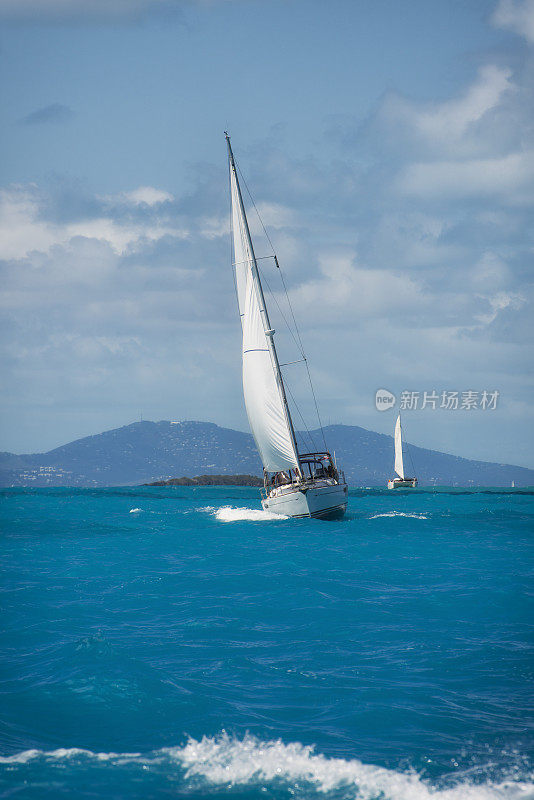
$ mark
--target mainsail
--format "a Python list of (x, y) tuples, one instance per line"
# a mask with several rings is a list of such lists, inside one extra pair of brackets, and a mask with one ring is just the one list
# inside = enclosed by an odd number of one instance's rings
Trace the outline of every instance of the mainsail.
[(396, 422), (394, 438), (395, 442), (395, 466), (394, 464), (395, 471), (402, 480), (405, 477), (404, 472), (403, 462), (402, 443), (401, 420), (400, 413)]
[(297, 448), (273, 339), (274, 331), (271, 329), (246, 216), (230, 142), (227, 136), (230, 167), (230, 176), (235, 275), (243, 338), (243, 386), (245, 402), (249, 422), (264, 468), (270, 473), (299, 467)]

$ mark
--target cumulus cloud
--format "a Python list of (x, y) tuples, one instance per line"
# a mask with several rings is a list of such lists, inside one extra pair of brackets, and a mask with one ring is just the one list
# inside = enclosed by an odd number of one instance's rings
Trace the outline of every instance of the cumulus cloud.
[(514, 204), (531, 203), (534, 198), (534, 151), (513, 153), (501, 158), (456, 160), (416, 163), (408, 165), (400, 174), (397, 184), (400, 193), (422, 197), (445, 199), (478, 197), (495, 198)]
[[(80, 431), (81, 422), (103, 414), (118, 425), (131, 418), (130, 404), (147, 409), (157, 418), (180, 415), (180, 407), (187, 406), (190, 416), (210, 417), (210, 399), (239, 381), (239, 360), (228, 355), (239, 351), (238, 332), (235, 315), (235, 300), (226, 240), (205, 238), (192, 218), (185, 230), (183, 218), (171, 201), (147, 205), (112, 204), (96, 197), (77, 205), (81, 215), (58, 220), (58, 197), (43, 187), (30, 185), (5, 188), (2, 197), (2, 221), (0, 225), (3, 335), (0, 345), (0, 365), (10, 389), (3, 402), (17, 396), (19, 411), (37, 404), (42, 415), (49, 408), (65, 422), (65, 440)], [(66, 420), (72, 408), (76, 408), (71, 431)], [(87, 432), (107, 426), (95, 421), (88, 425)], [(34, 414), (29, 411), (28, 424), (31, 431)], [(69, 184), (68, 197), (74, 192)]]
[[(319, 275), (303, 282), (292, 291), (292, 303), (319, 319), (328, 320), (331, 312), (359, 317), (385, 316), (391, 313), (402, 316), (408, 310), (421, 309), (426, 303), (421, 286), (414, 279), (387, 269), (367, 269), (359, 266), (355, 254), (348, 253), (340, 255), (322, 254), (319, 259)], [(345, 323), (349, 323), (349, 317), (345, 316)]]
[[(156, 241), (166, 236), (184, 238), (188, 235), (186, 230), (162, 219), (150, 219), (133, 221), (128, 218), (114, 218), (103, 208), (94, 216), (61, 223), (45, 217), (51, 200), (34, 185), (8, 187), (0, 191), (0, 259), (16, 259), (26, 257), (32, 251), (48, 252), (54, 245), (63, 245), (78, 236), (107, 242), (116, 253), (123, 253), (134, 250), (148, 241)], [(167, 193), (146, 187), (139, 190), (140, 195), (151, 200), (151, 205), (162, 200), (154, 198), (167, 197)], [(146, 201), (132, 200), (136, 206), (142, 202), (149, 205)]]
[(509, 282), (511, 276), (509, 267), (499, 254), (491, 251), (486, 251), (474, 266), (471, 275), (471, 280), (475, 289), (485, 293), (499, 290)]
[(517, 68), (515, 72), (501, 64), (488, 63), (482, 66), (464, 88), (443, 102), (418, 102), (392, 92), (384, 97), (378, 108), (360, 128), (358, 138), (351, 142), (347, 129), (339, 138), (351, 147), (356, 141), (360, 150), (366, 152), (370, 166), (361, 184), (382, 207), (394, 205), (392, 193), (421, 201), (425, 199), (441, 205), (451, 214), (453, 200), (463, 203), (480, 202), (490, 208), (528, 206), (533, 200), (534, 155), (531, 132), (534, 125), (534, 96), (528, 70)]
[[(228, 220), (208, 198), (196, 204), (188, 217), (183, 213), (189, 202), (157, 188), (137, 196), (157, 200), (151, 205), (116, 194), (112, 199), (84, 196), (84, 203), (72, 203), (72, 184), (64, 197), (31, 184), (3, 190), (2, 316), (10, 328), (0, 347), (0, 363), (13, 393), (23, 386), (26, 397), (39, 397), (40, 414), (76, 407), (76, 417), (65, 431), (65, 440), (77, 434), (82, 418), (88, 433), (105, 427), (112, 408), (117, 426), (132, 417), (133, 409), (154, 418), (204, 418), (239, 427), (247, 426), (241, 404), (239, 327), (229, 261)], [(514, 284), (514, 271), (502, 253), (509, 249), (510, 228), (485, 220), (505, 238), (492, 250), (471, 240), (454, 250), (449, 240), (455, 220), (421, 211), (397, 210), (387, 225), (383, 217), (345, 220), (345, 235), (353, 224), (367, 255), (339, 245), (337, 212), (344, 208), (341, 203), (317, 225), (316, 194), (311, 194), (307, 206), (271, 206), (279, 176), (257, 198), (285, 270), (293, 305), (298, 317), (323, 410), (327, 405), (331, 420), (377, 426), (362, 408), (382, 382), (397, 392), (408, 374), (413, 382), (431, 382), (447, 371), (464, 388), (470, 388), (476, 364), (482, 384), (486, 372), (516, 373), (523, 341), (517, 341), (517, 324), (528, 315), (528, 296)], [(288, 367), (290, 387), (309, 423), (314, 413), (304, 388), (306, 376), (295, 379), (297, 367)], [(275, 302), (270, 304), (282, 359), (292, 360)], [(371, 263), (364, 234), (371, 227), (384, 246), (377, 263)], [(432, 268), (410, 263), (412, 249), (425, 243), (432, 252)], [(56, 204), (67, 201), (78, 212), (63, 220)], [(219, 220), (221, 234), (210, 235), (207, 220)], [(283, 295), (274, 293), (282, 307)], [(349, 410), (358, 405), (356, 417)]]
[(489, 64), (480, 68), (477, 76), (460, 96), (441, 103), (428, 103), (418, 104), (397, 94), (391, 93), (386, 96), (371, 125), (373, 130), (380, 129), (384, 132), (394, 134), (394, 142), (397, 147), (401, 142), (404, 147), (410, 142), (420, 148), (422, 144), (431, 152), (437, 151), (472, 152), (481, 148), (481, 130), (484, 123), (493, 124), (494, 120), (490, 119), (491, 113), (496, 111), (506, 97), (516, 90), (510, 68)]
[(36, 125), (50, 123), (59, 123), (68, 121), (74, 114), (71, 108), (59, 103), (54, 103), (38, 109), (30, 113), (23, 118), (20, 123), (27, 125)]
[(135, 206), (147, 205), (148, 206), (155, 206), (165, 202), (170, 202), (175, 199), (172, 194), (166, 191), (149, 186), (142, 186), (128, 192), (124, 192), (114, 196), (108, 196), (103, 199), (113, 202), (131, 204)]
[(499, 0), (498, 4), (493, 14), (492, 19), (493, 24), (497, 27), (507, 29), (523, 37), (530, 43), (534, 43), (534, 0)]
[[(532, 86), (519, 84), (511, 69), (503, 65), (490, 63), (480, 67), (477, 73), (465, 88), (455, 96), (443, 102), (417, 102), (396, 92), (389, 92), (383, 99), (378, 108), (360, 128), (356, 141), (359, 147), (365, 146), (375, 150), (379, 148), (395, 158), (434, 158), (438, 156), (450, 158), (474, 158), (507, 153), (522, 146), (521, 132), (529, 121)], [(341, 133), (339, 138), (349, 140), (348, 133)]]

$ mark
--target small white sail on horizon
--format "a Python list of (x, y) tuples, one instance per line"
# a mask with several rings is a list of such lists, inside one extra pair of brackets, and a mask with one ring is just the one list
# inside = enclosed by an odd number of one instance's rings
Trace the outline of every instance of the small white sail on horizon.
[(395, 471), (402, 480), (405, 478), (403, 461), (402, 440), (401, 419), (399, 414), (397, 418), (394, 437), (395, 449), (395, 462), (394, 467)]
[(403, 454), (401, 416), (399, 412), (396, 422), (394, 436), (395, 459), (394, 464), (394, 469), (398, 477), (388, 481), (388, 489), (405, 488), (416, 488), (418, 483), (417, 477), (407, 477), (405, 472)]
[(272, 337), (274, 333), (268, 326), (268, 320), (262, 291), (257, 278), (257, 266), (236, 174), (235, 164), (231, 163), (230, 171), (234, 260), (237, 294), (243, 334), (243, 386), (246, 410), (252, 432), (264, 467), (267, 471), (272, 472), (298, 468), (299, 464), (295, 440), (283, 395)]

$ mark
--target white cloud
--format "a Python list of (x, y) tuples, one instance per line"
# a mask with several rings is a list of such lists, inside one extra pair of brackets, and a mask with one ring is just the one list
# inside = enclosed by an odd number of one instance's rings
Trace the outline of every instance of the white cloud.
[(495, 26), (510, 30), (519, 35), (524, 37), (529, 43), (534, 43), (534, 0), (500, 0), (492, 17), (492, 21)]
[(146, 240), (156, 241), (166, 236), (173, 236), (179, 238), (187, 238), (187, 232), (181, 229), (163, 225), (128, 225), (119, 223), (107, 218), (97, 218), (91, 220), (81, 221), (69, 224), (64, 227), (56, 226), (59, 241), (67, 241), (75, 236), (79, 236), (107, 241), (117, 253), (124, 253), (135, 248)]
[(174, 200), (174, 196), (169, 192), (149, 186), (142, 186), (129, 192), (124, 192), (114, 196), (109, 196), (105, 198), (107, 201), (131, 204), (135, 206), (146, 205), (150, 207), (158, 205), (165, 202), (169, 202)]
[(46, 250), (53, 245), (55, 238), (47, 222), (39, 218), (40, 204), (39, 194), (35, 185), (28, 186), (13, 186), (7, 189), (0, 190), (0, 258), (10, 259), (23, 257), (27, 253), (33, 250)]
[[(258, 213), (265, 227), (269, 227), (277, 229), (298, 226), (298, 220), (296, 210), (288, 207), (279, 203), (267, 202), (258, 202), (257, 207)], [(258, 215), (254, 213), (250, 215), (251, 224), (255, 220), (260, 230), (261, 226), (258, 220)]]
[(477, 296), (486, 301), (487, 307), (481, 310), (476, 317), (477, 321), (485, 326), (490, 325), (497, 317), (502, 310), (519, 311), (527, 301), (525, 296), (519, 292), (508, 289), (513, 277), (510, 269), (504, 260), (495, 252), (486, 251), (472, 269), (470, 275), (471, 284)]
[(514, 205), (532, 202), (534, 194), (534, 151), (527, 151), (496, 158), (423, 162), (411, 164), (402, 171), (396, 183), (397, 188), (402, 194), (425, 198), (436, 198), (449, 201), (454, 198), (487, 198)]
[(486, 65), (480, 69), (477, 80), (473, 83), (461, 97), (414, 113), (415, 128), (424, 136), (432, 140), (440, 139), (447, 140), (451, 138), (458, 139), (464, 135), (472, 125), (482, 119), (487, 112), (495, 108), (501, 100), (505, 92), (510, 91), (513, 87), (510, 81), (511, 74), (510, 70), (491, 65)]
[(496, 108), (502, 100), (504, 94), (514, 89), (511, 79), (511, 70), (493, 65), (486, 65), (480, 69), (476, 79), (461, 96), (442, 103), (427, 104), (420, 106), (398, 97), (390, 97), (386, 101), (383, 113), (393, 121), (400, 120), (412, 129), (414, 133), (428, 141), (432, 146), (450, 144), (451, 140), (457, 142), (490, 111)]
[(511, 275), (510, 269), (504, 260), (497, 254), (490, 251), (486, 251), (475, 265), (472, 271), (471, 278), (472, 283), (475, 289), (481, 292), (492, 292), (500, 289), (509, 282)]
[(329, 254), (319, 257), (320, 276), (302, 283), (291, 293), (293, 306), (306, 309), (307, 314), (315, 315), (324, 322), (335, 322), (336, 318), (328, 315), (342, 313), (351, 315), (343, 318), (346, 325), (353, 321), (355, 317), (385, 315), (392, 310), (397, 316), (409, 309), (420, 308), (426, 303), (421, 287), (414, 279), (387, 269), (367, 269), (357, 266), (354, 254), (336, 255)]
[(441, 266), (445, 260), (450, 262), (458, 259), (458, 245), (443, 241), (451, 227), (451, 222), (444, 216), (439, 217), (418, 211), (409, 211), (402, 210), (384, 214), (378, 221), (369, 237), (367, 258), (371, 258), (373, 265), (386, 263), (394, 265), (397, 269), (401, 267), (407, 268)]
[(201, 227), (202, 235), (209, 239), (214, 239), (228, 235), (229, 231), (229, 216), (209, 216), (203, 218), (201, 222)]
[(520, 310), (527, 302), (526, 298), (521, 293), (499, 292), (494, 295), (486, 298), (489, 305), (489, 311), (478, 315), (477, 320), (485, 326), (488, 326), (496, 320), (500, 312), (509, 309), (515, 311)]
[[(116, 253), (122, 253), (134, 249), (147, 240), (156, 241), (167, 235), (185, 239), (189, 233), (182, 228), (156, 220), (137, 221), (134, 225), (131, 221), (122, 221), (114, 219), (110, 216), (103, 216), (62, 223), (52, 221), (43, 215), (47, 200), (34, 185), (27, 186), (14, 186), (0, 191), (0, 259), (17, 259), (25, 257), (32, 251), (48, 252), (53, 245), (63, 245), (77, 236), (106, 241)], [(159, 196), (168, 194), (152, 189), (148, 195), (144, 189), (139, 191), (153, 200), (155, 195)]]

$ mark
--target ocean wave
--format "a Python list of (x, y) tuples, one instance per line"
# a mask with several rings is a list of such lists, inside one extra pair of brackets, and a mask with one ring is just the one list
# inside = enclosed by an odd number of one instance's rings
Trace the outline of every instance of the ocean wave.
[(402, 517), (427, 520), (429, 517), (421, 513), (415, 513), (404, 512), (392, 511), (373, 515), (369, 519), (373, 519), (389, 517)]
[[(300, 789), (299, 796), (319, 793), (324, 796), (332, 792), (352, 800), (532, 800), (534, 796), (534, 784), (530, 780), (475, 783), (464, 780), (452, 786), (444, 787), (435, 786), (424, 780), (415, 772), (402, 772), (364, 763), (356, 759), (329, 758), (315, 751), (314, 747), (296, 742), (285, 744), (280, 740), (262, 741), (248, 734), (241, 740), (224, 732), (216, 737), (205, 736), (200, 740), (189, 738), (185, 745), (158, 750), (144, 756), (138, 753), (99, 753), (77, 748), (62, 748), (52, 751), (29, 750), (12, 756), (0, 758), (0, 764), (25, 765), (38, 759), (83, 762), (94, 760), (116, 766), (131, 764), (152, 765), (165, 769), (174, 764), (182, 769), (184, 782), (203, 780), (213, 788), (265, 785), (272, 782), (272, 788), (280, 784)], [(303, 793), (303, 784), (310, 788)]]
[(142, 757), (141, 753), (94, 752), (88, 749), (72, 747), (73, 748), (61, 748), (51, 751), (45, 751), (37, 749), (31, 749), (9, 756), (0, 757), (0, 764), (26, 764), (31, 761), (38, 759), (43, 759), (53, 761), (66, 759), (71, 760), (79, 759), (103, 761), (111, 761), (118, 760), (125, 762), (132, 760), (137, 760)]
[(129, 513), (131, 514), (134, 513), (138, 513), (142, 511), (142, 509), (137, 507), (135, 508), (130, 509)]
[(415, 772), (405, 773), (367, 764), (355, 759), (347, 760), (316, 754), (313, 746), (306, 746), (298, 742), (286, 744), (279, 740), (265, 742), (248, 735), (241, 740), (224, 733), (216, 737), (204, 737), (199, 741), (191, 738), (184, 747), (166, 750), (186, 768), (186, 777), (201, 776), (212, 784), (242, 785), (277, 780), (292, 784), (303, 780), (323, 794), (345, 787), (355, 791), (357, 795), (351, 795), (363, 800), (468, 800), (523, 800), (534, 797), (534, 783), (508, 781), (499, 784), (493, 783), (478, 784), (466, 783), (442, 790), (427, 784)]
[(199, 510), (211, 513), (215, 516), (217, 520), (224, 522), (249, 521), (275, 521), (289, 518), (285, 515), (277, 514), (264, 510), (238, 507), (224, 506), (219, 508), (207, 507)]

